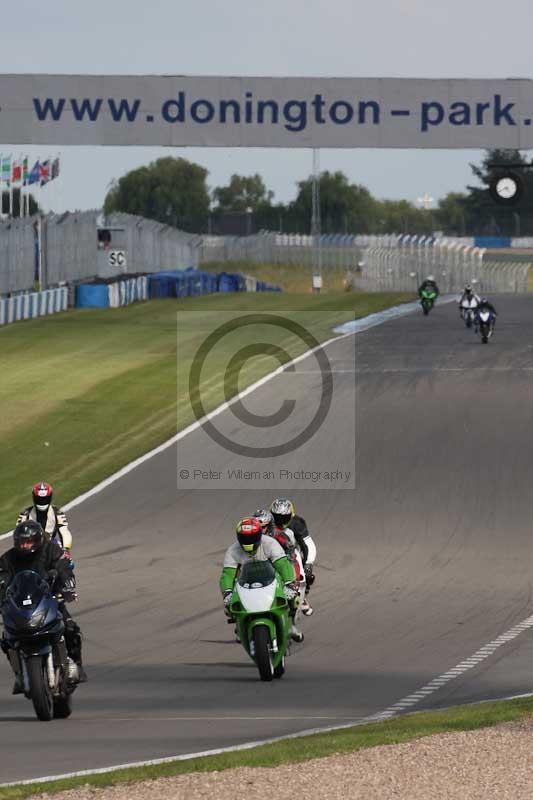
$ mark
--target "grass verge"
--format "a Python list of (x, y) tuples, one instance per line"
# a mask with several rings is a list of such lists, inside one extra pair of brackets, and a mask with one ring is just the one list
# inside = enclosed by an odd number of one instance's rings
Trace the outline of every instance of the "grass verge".
[(270, 767), (352, 752), (381, 745), (396, 744), (440, 733), (476, 730), (501, 723), (525, 719), (533, 714), (533, 697), (456, 707), (445, 710), (412, 714), (389, 721), (365, 725), (259, 746), (248, 750), (145, 767), (136, 767), (99, 775), (80, 777), (38, 784), (0, 789), (0, 800), (19, 800), (43, 792), (50, 794), (88, 784), (97, 787), (109, 786), (120, 783), (174, 776), (187, 773), (217, 771), (240, 767)]
[[(194, 419), (188, 395), (188, 374), (192, 358), (207, 334), (231, 313), (271, 311), (291, 317), (295, 315), (320, 342), (331, 337), (331, 329), (340, 322), (372, 313), (412, 298), (406, 294), (350, 294), (299, 295), (259, 294), (212, 295), (181, 300), (159, 300), (118, 309), (78, 310), (36, 320), (12, 324), (0, 330), (2, 377), (0, 385), (0, 438), (3, 444), (0, 471), (0, 532), (10, 529), (20, 509), (28, 504), (32, 484), (41, 479), (51, 481), (61, 504), (74, 498), (143, 453), (170, 438)], [(224, 401), (223, 378), (226, 363), (212, 359), (207, 367), (202, 398), (208, 412)], [(272, 357), (248, 361), (237, 377), (241, 389), (279, 365)], [(278, 331), (278, 342), (293, 357), (306, 349), (304, 342)], [(228, 338), (222, 356), (236, 345)]]
[[(228, 263), (215, 261), (202, 264), (201, 269), (215, 273), (226, 272), (239, 272), (255, 278), (281, 287), (284, 292), (295, 293), (311, 293), (312, 281), (314, 270), (312, 264), (256, 264), (245, 261)], [(327, 266), (322, 269), (323, 283), (323, 292), (327, 293), (344, 291), (344, 280), (349, 269), (348, 265), (333, 267)]]

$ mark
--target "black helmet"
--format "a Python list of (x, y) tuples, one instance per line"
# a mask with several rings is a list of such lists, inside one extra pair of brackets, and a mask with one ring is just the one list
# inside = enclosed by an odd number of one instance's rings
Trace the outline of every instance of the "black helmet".
[(28, 557), (38, 552), (43, 547), (44, 541), (44, 534), (42, 526), (36, 521), (30, 520), (17, 525), (14, 531), (14, 548), (19, 556)]

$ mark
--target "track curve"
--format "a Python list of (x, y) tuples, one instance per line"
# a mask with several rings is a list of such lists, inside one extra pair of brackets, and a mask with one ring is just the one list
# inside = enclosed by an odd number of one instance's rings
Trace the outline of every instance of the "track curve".
[[(90, 682), (76, 692), (73, 718), (44, 725), (34, 720), (29, 702), (8, 696), (12, 678), (3, 659), (0, 663), (0, 680), (4, 690), (0, 713), (0, 779), (5, 782), (203, 750), (358, 719), (391, 705), (531, 613), (531, 447), (533, 419), (533, 298), (499, 298), (500, 317), (495, 338), (486, 347), (458, 322), (456, 305), (437, 307), (427, 320), (417, 313), (328, 346), (334, 374), (333, 426), (341, 438), (347, 417), (356, 407), (357, 489), (329, 491), (280, 487), (306, 516), (319, 544), (314, 616), (305, 622), (307, 639), (291, 658), (283, 681), (261, 685), (221, 614), (217, 581), (221, 560), (237, 518), (270, 500), (273, 490), (176, 490), (176, 451), (171, 447), (72, 511), (81, 601), (74, 610), (84, 630)], [(426, 707), (530, 690), (531, 638), (525, 635), (459, 682), (430, 697)], [(218, 456), (201, 430), (182, 442), (216, 468)], [(257, 407), (276, 408), (276, 378), (261, 389)], [(306, 454), (307, 465), (320, 464), (323, 453), (311, 444)], [(300, 392), (312, 392), (308, 377), (302, 376)]]

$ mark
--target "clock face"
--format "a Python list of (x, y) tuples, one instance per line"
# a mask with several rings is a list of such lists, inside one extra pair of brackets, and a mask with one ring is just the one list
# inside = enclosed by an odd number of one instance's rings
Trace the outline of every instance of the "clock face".
[(497, 181), (496, 186), (496, 191), (499, 197), (506, 199), (510, 199), (514, 197), (518, 191), (518, 187), (517, 183), (513, 178), (509, 177), (502, 177)]

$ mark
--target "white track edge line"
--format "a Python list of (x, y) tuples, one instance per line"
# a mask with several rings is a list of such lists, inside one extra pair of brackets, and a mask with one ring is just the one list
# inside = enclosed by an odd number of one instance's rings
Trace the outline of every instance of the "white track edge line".
[[(217, 416), (239, 400), (262, 386), (284, 371), (313, 354), (319, 350), (345, 338), (358, 334), (396, 318), (404, 316), (408, 313), (414, 313), (418, 304), (412, 303), (414, 307), (406, 311), (407, 304), (396, 306), (353, 320), (354, 323), (363, 323), (367, 321), (363, 329), (340, 334), (299, 355), (289, 362), (269, 373), (245, 389), (230, 400), (225, 402), (202, 418), (194, 422), (165, 442), (126, 465), (84, 493), (62, 507), (67, 511), (74, 508), (120, 479), (139, 466), (167, 449), (202, 426), (205, 422)], [(7, 538), (13, 534), (12, 530), (0, 535), (0, 540)], [(388, 312), (387, 317), (381, 319), (380, 314)], [(390, 312), (395, 312), (396, 316)]]
[[(434, 681), (438, 681), (445, 676), (448, 683), (480, 663), (492, 654), (494, 650), (489, 654), (485, 654), (476, 660), (475, 664), (465, 666), (467, 660), (460, 662), (461, 671), (457, 674), (458, 667), (447, 671), (418, 690), (380, 712), (340, 725), (320, 727), (284, 735), (228, 747), (137, 762), (69, 773), (0, 784), (0, 789), (10, 787), (36, 784), (87, 776), (105, 774), (138, 767), (155, 766), (173, 762), (184, 761), (227, 753), (243, 751), (260, 746), (287, 740), (336, 731), (389, 720), (394, 717), (414, 715), (416, 711), (405, 712), (405, 709), (427, 699), (428, 695), (440, 690), (444, 684), (434, 685)], [(533, 627), (533, 614), (491, 642), (498, 642), (497, 647), (501, 647), (528, 629)], [(533, 692), (463, 704), (458, 705), (474, 705), (525, 698), (533, 696)], [(443, 711), (455, 706), (423, 710)], [(485, 647), (481, 647), (471, 658), (474, 659)], [(423, 691), (424, 696), (416, 696)]]

